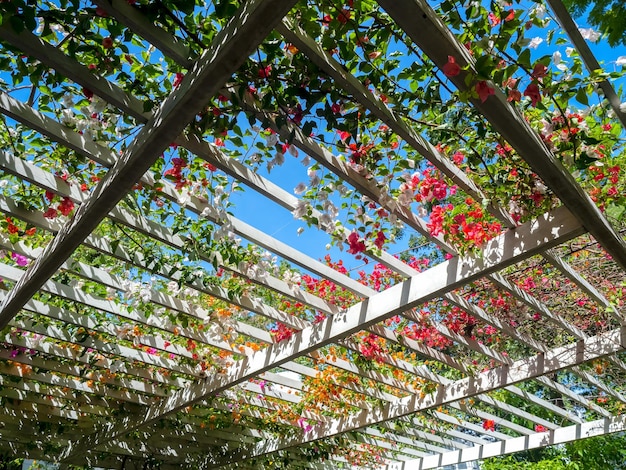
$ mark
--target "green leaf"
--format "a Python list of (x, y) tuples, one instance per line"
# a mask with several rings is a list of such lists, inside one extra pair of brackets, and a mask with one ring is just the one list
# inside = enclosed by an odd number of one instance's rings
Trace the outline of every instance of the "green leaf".
[(527, 48), (522, 51), (522, 52), (518, 57), (518, 64), (522, 66), (529, 69), (531, 68), (531, 55), (530, 50)]
[(584, 88), (579, 88), (576, 94), (576, 100), (580, 103), (586, 106), (590, 105), (589, 104), (588, 96)]

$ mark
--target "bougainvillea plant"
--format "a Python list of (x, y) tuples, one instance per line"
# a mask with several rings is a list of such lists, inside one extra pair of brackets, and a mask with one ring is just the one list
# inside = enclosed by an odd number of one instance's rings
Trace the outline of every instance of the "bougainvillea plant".
[[(598, 90), (604, 79), (620, 85), (626, 59), (591, 73), (542, 1), (442, 1), (433, 9), (463, 49), (436, 66), (374, 0), (356, 0), (340, 3), (303, 1), (200, 109), (183, 134), (167, 147), (102, 222), (3, 331), (0, 373), (11, 382), (1, 400), (31, 401), (35, 388), (47, 407), (76, 424), (85, 416), (91, 427), (103, 426), (107, 406), (118, 416), (161, 403), (187, 387), (225, 379), (257, 354), (294, 349), (304, 328), (323, 343), (306, 353), (170, 414), (162, 423), (174, 436), (195, 432), (211, 442), (230, 432), (247, 444), (293, 435), (305, 460), (329, 459), (357, 466), (383, 465), (398, 457), (422, 453), (406, 442), (413, 425), (443, 440), (454, 425), (436, 420), (441, 413), (484, 432), (517, 435), (493, 400), (458, 408), (449, 407), (362, 429), (353, 437), (324, 435), (332, 419), (343, 420), (413, 397), (423, 400), (447, 382), (490, 370), (546, 349), (615, 328), (626, 294), (623, 277), (595, 241), (584, 237), (557, 249), (558, 258), (575, 267), (601, 294), (538, 255), (490, 277), (480, 279), (334, 341), (325, 341), (323, 328), (353, 305), (458, 255), (479, 257), (489, 241), (562, 205), (555, 193), (482, 114), (479, 108), (502, 96), (600, 210), (619, 229), (626, 219), (625, 134), (610, 104)], [(222, 32), (241, 2), (127, 1), (119, 10), (103, 1), (0, 2), (0, 101), (0, 209), (1, 289), (9, 292), (59, 231), (71, 222), (164, 102), (186, 87), (193, 63)], [(577, 385), (585, 399), (618, 413), (624, 410), (618, 393), (609, 393), (626, 379), (619, 363), (600, 360), (552, 380)], [(62, 425), (41, 426), (34, 437), (53, 436), (43, 454), (52, 455), (68, 441)], [(283, 215), (263, 214), (264, 234), (247, 224), (265, 195)], [(287, 468), (293, 455), (276, 447), (277, 452), (258, 456), (257, 464)], [(516, 409), (511, 421), (538, 433), (549, 430)], [(324, 254), (290, 247), (314, 231)], [(555, 391), (521, 383), (518, 393), (535, 393), (537, 402)], [(591, 371), (606, 386), (577, 384)], [(559, 406), (578, 412), (576, 405), (551, 394)], [(207, 456), (199, 450), (189, 453), (196, 466)], [(535, 403), (540, 419), (558, 419)], [(452, 83), (464, 73), (466, 89), (460, 90)], [(225, 442), (217, 454), (230, 455), (234, 447)], [(139, 430), (129, 438), (138, 446), (145, 437)], [(124, 8), (142, 19), (132, 27)], [(512, 395), (497, 397), (521, 408)], [(585, 29), (586, 39), (600, 40)]]

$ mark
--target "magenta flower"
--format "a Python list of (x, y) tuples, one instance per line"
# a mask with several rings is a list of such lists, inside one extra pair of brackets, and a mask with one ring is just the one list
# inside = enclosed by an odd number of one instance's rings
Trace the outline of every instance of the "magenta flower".
[(26, 257), (17, 253), (13, 252), (12, 255), (13, 260), (15, 261), (18, 266), (24, 267), (28, 265), (30, 260)]

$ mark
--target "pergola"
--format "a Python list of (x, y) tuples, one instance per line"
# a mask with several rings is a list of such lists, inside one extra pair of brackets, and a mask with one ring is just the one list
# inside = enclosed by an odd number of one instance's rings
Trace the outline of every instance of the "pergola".
[[(616, 91), (560, 0), (547, 0), (547, 5), (413, 0), (348, 1), (344, 6), (325, 1), (264, 0), (204, 2), (93, 0), (94, 4), (60, 1), (0, 3), (3, 75), (0, 109), (3, 114), (0, 207), (3, 213), (1, 244), (0, 452), (66, 464), (119, 468), (363, 468), (418, 469), (438, 468), (624, 430), (625, 329), (623, 308), (626, 250), (621, 222), (624, 187), (619, 142), (625, 120)], [(372, 261), (359, 276), (311, 252), (324, 253), (293, 236), (286, 242), (243, 221), (254, 198), (231, 206), (230, 193), (240, 189), (274, 205), (273, 213), (291, 214), (352, 257)], [(541, 34), (558, 24), (559, 48), (569, 47), (571, 65), (558, 69), (562, 57), (539, 54), (525, 35)], [(276, 175), (284, 159), (303, 160), (308, 177), (290, 171)], [(423, 245), (399, 257), (393, 239), (420, 239)]]

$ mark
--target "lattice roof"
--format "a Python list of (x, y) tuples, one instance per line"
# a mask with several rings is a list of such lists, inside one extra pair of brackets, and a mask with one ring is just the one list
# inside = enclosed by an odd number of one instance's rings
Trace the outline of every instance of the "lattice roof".
[[(544, 5), (463, 3), (410, 0), (348, 1), (344, 6), (322, 1), (258, 0), (214, 3), (93, 0), (93, 5), (73, 2), (2, 3), (0, 109), (4, 115), (0, 208), (6, 217), (2, 225), (0, 391), (2, 409), (0, 451), (55, 462), (115, 468), (277, 468), (433, 468), (624, 430), (624, 285), (626, 246), (621, 228), (624, 187), (621, 139), (625, 116), (609, 75), (605, 74), (559, 0)], [(270, 202), (269, 219), (290, 213), (320, 235), (314, 243), (275, 236), (244, 221), (262, 197)], [(369, 261), (358, 276), (333, 256), (324, 258), (326, 242), (346, 250), (345, 257)], [(567, 59), (534, 49), (533, 34), (569, 53)], [(293, 168), (295, 159), (305, 164), (302, 174)], [(235, 198), (238, 189), (253, 198)]]

